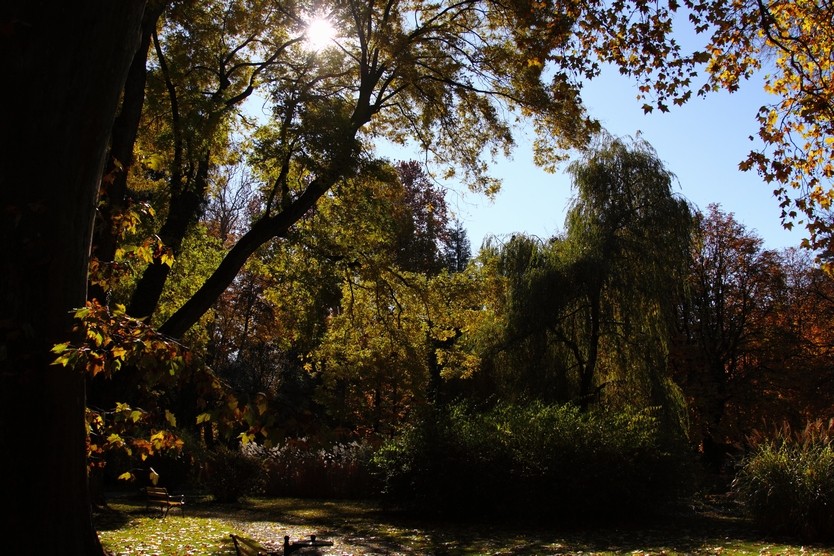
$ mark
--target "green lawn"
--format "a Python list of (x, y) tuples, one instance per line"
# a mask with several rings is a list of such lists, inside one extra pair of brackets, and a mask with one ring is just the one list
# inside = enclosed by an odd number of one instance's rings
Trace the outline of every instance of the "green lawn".
[(577, 528), (572, 527), (471, 523), (424, 520), (384, 510), (368, 502), (249, 498), (238, 504), (222, 504), (191, 498), (183, 516), (177, 508), (163, 519), (157, 511), (146, 509), (141, 499), (117, 498), (110, 501), (110, 510), (96, 513), (96, 525), (105, 548), (115, 555), (234, 555), (234, 550), (229, 534), (236, 533), (256, 539), (265, 545), (280, 546), (285, 534), (296, 540), (313, 534), (335, 543), (322, 554), (331, 555), (563, 555), (571, 554), (600, 555), (834, 555), (834, 547), (810, 546), (784, 539), (774, 539), (750, 526), (746, 521), (706, 504), (691, 512), (638, 527)]

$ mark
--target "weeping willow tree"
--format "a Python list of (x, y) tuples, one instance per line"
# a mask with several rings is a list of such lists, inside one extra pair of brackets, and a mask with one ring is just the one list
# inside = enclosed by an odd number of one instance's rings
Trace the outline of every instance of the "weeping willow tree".
[(581, 398), (584, 404), (605, 385), (607, 398), (618, 397), (624, 403), (646, 402), (665, 406), (674, 390), (667, 378), (668, 341), (671, 334), (676, 296), (683, 284), (693, 223), (693, 213), (688, 203), (673, 192), (673, 175), (664, 166), (651, 146), (640, 138), (628, 143), (620, 139), (604, 137), (595, 149), (568, 168), (576, 194), (567, 216), (565, 240), (561, 246), (567, 259), (571, 261), (575, 298), (564, 318), (560, 320), (557, 333), (571, 353), (579, 377)]
[(481, 369), (476, 378), (480, 385), (472, 395), (489, 397), (496, 395), (506, 402), (523, 402), (533, 398), (549, 403), (565, 403), (576, 397), (577, 391), (558, 343), (554, 338), (553, 327), (565, 311), (571, 298), (567, 284), (568, 277), (556, 253), (553, 242), (546, 242), (538, 238), (517, 234), (502, 244), (496, 244), (492, 238), (482, 247), (479, 258), (485, 281), (492, 284), (486, 307), (492, 312), (492, 326), (488, 326), (489, 319), (483, 319), (475, 329), (478, 333), (481, 356)]
[(496, 273), (503, 278), (505, 295), (501, 303), (505, 329), (492, 346), (488, 360), (500, 382), (516, 393), (549, 401), (573, 401), (586, 410), (600, 398), (617, 405), (653, 405), (679, 409), (679, 403), (667, 403), (677, 394), (666, 374), (668, 343), (672, 328), (676, 295), (682, 287), (693, 221), (690, 205), (672, 191), (674, 177), (663, 165), (650, 145), (639, 139), (630, 142), (603, 136), (592, 150), (568, 167), (576, 193), (567, 214), (564, 236), (545, 242), (518, 235), (492, 252)]

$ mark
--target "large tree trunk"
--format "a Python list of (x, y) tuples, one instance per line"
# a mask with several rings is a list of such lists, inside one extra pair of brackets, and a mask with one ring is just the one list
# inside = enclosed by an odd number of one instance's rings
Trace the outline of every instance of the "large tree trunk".
[[(147, 78), (147, 59), (152, 36), (160, 18), (169, 2), (161, 0), (150, 0), (143, 18), (140, 44), (130, 66), (118, 115), (115, 120), (111, 134), (110, 150), (106, 160), (100, 194), (99, 220), (94, 231), (93, 255), (104, 263), (113, 263), (118, 245), (118, 227), (114, 221), (114, 217), (126, 209), (128, 198), (127, 179), (129, 170), (134, 161), (133, 153), (145, 100), (145, 90)], [(96, 299), (105, 304), (106, 290), (99, 285), (90, 285), (88, 299)]]
[(70, 310), (84, 304), (91, 233), (97, 192), (110, 131), (129, 65), (137, 47), (145, 0), (6, 0), (0, 8), (0, 65), (4, 72), (4, 85), (0, 89), (0, 325), (0, 473), (5, 488), (4, 499), (12, 503), (1, 523), (3, 552), (10, 554), (37, 554), (99, 555), (103, 553), (93, 525), (87, 479), (84, 377), (80, 372), (50, 365), (50, 346), (70, 338)]

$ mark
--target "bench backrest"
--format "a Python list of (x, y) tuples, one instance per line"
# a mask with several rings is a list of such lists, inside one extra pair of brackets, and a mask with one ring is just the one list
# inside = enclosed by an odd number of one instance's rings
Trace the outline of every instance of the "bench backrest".
[(233, 534), (231, 534), (235, 547), (238, 556), (258, 556), (267, 555), (268, 551), (254, 540), (243, 537)]
[(146, 487), (146, 493), (148, 497), (155, 498), (168, 498), (169, 494), (166, 487)]

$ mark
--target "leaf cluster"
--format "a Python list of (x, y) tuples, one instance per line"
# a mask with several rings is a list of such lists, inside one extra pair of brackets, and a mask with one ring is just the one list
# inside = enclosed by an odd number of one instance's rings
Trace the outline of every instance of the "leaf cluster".
[(173, 375), (189, 363), (190, 354), (176, 342), (159, 334), (151, 327), (139, 320), (127, 316), (124, 306), (118, 306), (112, 310), (94, 300), (74, 312), (75, 323), (74, 330), (80, 339), (77, 343), (64, 342), (53, 346), (52, 352), (58, 356), (52, 363), (80, 371), (94, 377), (100, 374), (110, 378), (125, 365), (132, 365), (151, 373)]

